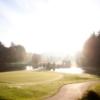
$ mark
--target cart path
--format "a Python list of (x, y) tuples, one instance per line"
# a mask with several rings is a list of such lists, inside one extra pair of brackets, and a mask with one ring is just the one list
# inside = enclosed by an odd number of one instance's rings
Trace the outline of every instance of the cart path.
[[(45, 100), (77, 100), (81, 98), (86, 91), (90, 85), (92, 85), (96, 82), (98, 81), (87, 81), (89, 82), (77, 83), (76, 83), (65, 85), (59, 90), (61, 91), (58, 91), (58, 93), (51, 97), (50, 97), (47, 99)], [(98, 82), (100, 82), (99, 80)]]

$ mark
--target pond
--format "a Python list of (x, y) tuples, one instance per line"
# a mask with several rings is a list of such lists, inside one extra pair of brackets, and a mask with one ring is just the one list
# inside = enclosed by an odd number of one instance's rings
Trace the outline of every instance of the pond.
[[(51, 69), (50, 71), (60, 72), (63, 73), (67, 73), (76, 74), (80, 74), (84, 72), (84, 70), (82, 68), (78, 67), (71, 67), (65, 68), (61, 67), (59, 68), (55, 68), (55, 70)], [(29, 71), (36, 71), (43, 70), (43, 67), (34, 68), (31, 66), (26, 66), (26, 70)]]
[[(78, 67), (71, 67), (69, 68), (57, 68), (56, 67), (55, 72), (67, 73), (76, 74), (80, 74), (84, 72), (84, 70), (82, 68)], [(51, 71), (53, 71), (52, 68)]]

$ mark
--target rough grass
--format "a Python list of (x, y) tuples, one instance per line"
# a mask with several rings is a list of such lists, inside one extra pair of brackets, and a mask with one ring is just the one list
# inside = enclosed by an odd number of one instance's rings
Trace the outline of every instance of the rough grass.
[(97, 82), (91, 86), (90, 86), (88, 90), (84, 95), (81, 100), (100, 100), (100, 81)]
[(57, 92), (57, 91), (62, 85), (75, 82), (80, 82), (93, 79), (97, 78), (94, 76), (84, 74), (80, 75), (65, 74), (61, 74), (53, 72), (32, 72), (20, 71), (16, 72), (18, 71), (14, 72), (8, 72), (0, 73), (0, 100), (45, 100), (43, 99), (51, 95), (52, 95)]
[(95, 85), (90, 88), (91, 90), (95, 92), (100, 96), (100, 82), (98, 83), (95, 84)]

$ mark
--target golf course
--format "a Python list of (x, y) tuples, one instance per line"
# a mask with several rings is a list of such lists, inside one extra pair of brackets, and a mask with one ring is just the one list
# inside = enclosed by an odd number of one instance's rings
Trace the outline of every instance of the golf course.
[[(10, 72), (1, 72), (0, 75), (0, 100), (45, 100), (49, 97), (57, 93), (58, 91), (63, 85), (68, 84), (77, 83), (86, 82), (92, 80), (98, 80), (98, 78), (96, 76), (87, 74), (66, 74), (54, 72), (45, 71), (41, 72), (27, 71), (14, 71)], [(98, 88), (99, 90), (100, 88), (100, 87)]]

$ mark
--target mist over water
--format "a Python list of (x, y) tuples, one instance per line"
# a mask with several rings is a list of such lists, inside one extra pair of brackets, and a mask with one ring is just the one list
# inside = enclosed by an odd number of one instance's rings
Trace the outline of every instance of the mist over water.
[[(51, 69), (50, 71), (55, 71), (56, 72), (63, 73), (76, 74), (80, 74), (84, 72), (84, 70), (82, 68), (78, 67), (76, 63), (74, 62), (72, 62), (71, 67), (66, 67), (60, 66), (62, 67), (55, 68), (55, 70)], [(37, 68), (33, 68), (32, 66), (26, 66), (26, 70), (29, 71), (37, 71), (42, 69), (43, 70), (44, 69), (42, 65), (42, 68), (41, 66)]]
[(67, 73), (74, 74), (80, 74), (84, 72), (81, 68), (77, 67), (72, 67), (68, 68), (57, 68), (56, 67), (55, 72)]
[(80, 74), (84, 72), (84, 70), (82, 68), (78, 67), (75, 61), (74, 61), (71, 63), (71, 67), (65, 68), (57, 68), (56, 67), (55, 72), (67, 73), (74, 74)]

